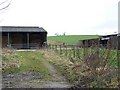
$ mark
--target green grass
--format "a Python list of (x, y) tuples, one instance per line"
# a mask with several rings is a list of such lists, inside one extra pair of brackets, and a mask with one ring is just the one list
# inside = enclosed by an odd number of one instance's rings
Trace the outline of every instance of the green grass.
[[(91, 68), (87, 66), (84, 61), (85, 61), (84, 58), (78, 59), (77, 61), (74, 57), (73, 60), (75, 60), (73, 65), (68, 66), (66, 62), (67, 59), (62, 59), (54, 60), (56, 59), (49, 61), (57, 67), (57, 71), (58, 69), (68, 80), (70, 82), (75, 84), (82, 76), (83, 75), (87, 76), (91, 75), (89, 73), (89, 69), (87, 68)], [(114, 68), (118, 68), (117, 63), (118, 63), (117, 60), (117, 51), (115, 50), (109, 50), (111, 51), (104, 49), (100, 49), (100, 55), (99, 53), (100, 59), (101, 57), (101, 63), (100, 67), (98, 65), (98, 69), (99, 68), (103, 67), (104, 68), (110, 68), (108, 69), (112, 68), (110, 69)], [(89, 84), (89, 86), (93, 88), (93, 87), (98, 88), (115, 87), (117, 86), (117, 82), (116, 84), (117, 80), (116, 77), (115, 77), (110, 80), (114, 81), (108, 84), (104, 84), (108, 81), (106, 80), (107, 81), (103, 80), (103, 81), (99, 83), (95, 81)], [(104, 57), (106, 57), (107, 54), (108, 56), (108, 60), (105, 67), (103, 66), (104, 64), (104, 62), (103, 63), (102, 61), (104, 61)], [(82, 56), (83, 58), (83, 49), (80, 49), (79, 52), (80, 53), (80, 57)], [(69, 55), (72, 56), (73, 54), (73, 50), (68, 50), (67, 53), (71, 54)], [(88, 53), (92, 53), (95, 51), (92, 49), (88, 49), (87, 51)], [(80, 67), (73, 68), (77, 62), (78, 64), (79, 62)], [(64, 50), (62, 50), (62, 54), (64, 55), (66, 54), (66, 51)], [(104, 76), (107, 72), (103, 74)], [(56, 52), (59, 53), (59, 50)], [(61, 55), (61, 57), (65, 57), (63, 56)], [(98, 70), (95, 71), (99, 72)], [(97, 73), (96, 75), (98, 75)], [(83, 64), (80, 64), (81, 63)]]
[[(99, 49), (99, 54), (100, 58), (104, 58), (104, 59), (108, 58), (107, 61), (108, 59), (107, 64), (107, 65), (113, 67), (113, 68), (117, 68), (118, 66), (117, 62), (118, 64), (117, 57), (117, 50), (109, 50), (103, 49)], [(69, 56), (73, 57), (74, 62), (76, 62), (80, 60), (84, 60), (84, 51), (82, 48), (78, 50), (68, 50), (66, 51), (65, 49), (61, 51), (61, 54), (64, 55), (71, 55)], [(96, 50), (91, 49), (87, 49), (86, 52), (90, 54), (94, 53)], [(77, 58), (78, 54), (76, 53), (79, 53), (79, 59)], [(58, 50), (57, 51), (60, 55), (60, 50)], [(74, 58), (74, 54), (75, 52), (75, 56)]]
[(31, 51), (27, 52), (29, 51), (26, 51), (22, 52), (17, 52), (18, 56), (19, 59), (21, 63), (20, 67), (20, 71), (34, 71), (44, 73), (48, 74), (46, 73), (48, 72), (47, 68), (45, 68), (42, 62), (44, 59), (44, 58), (40, 52), (36, 52), (32, 51), (34, 52)]
[[(43, 79), (49, 79), (49, 73), (48, 69), (44, 66), (43, 62), (44, 58), (42, 54), (40, 52), (36, 51), (18, 51), (20, 52), (15, 52), (15, 57), (14, 54), (8, 55), (7, 54), (3, 60), (3, 62), (5, 62), (9, 64), (8, 62), (13, 61), (11, 60), (15, 60), (20, 62), (16, 65), (19, 65), (19, 67), (15, 66), (15, 67), (10, 66), (12, 67), (8, 67), (2, 68), (2, 72), (5, 73), (16, 73), (29, 72), (27, 71), (33, 72), (37, 72), (42, 74), (43, 75)], [(7, 59), (6, 57), (7, 55)]]
[(91, 39), (98, 38), (98, 35), (69, 35), (65, 36), (48, 36), (48, 40), (51, 40), (61, 42), (68, 44), (75, 44), (79, 42), (79, 40)]

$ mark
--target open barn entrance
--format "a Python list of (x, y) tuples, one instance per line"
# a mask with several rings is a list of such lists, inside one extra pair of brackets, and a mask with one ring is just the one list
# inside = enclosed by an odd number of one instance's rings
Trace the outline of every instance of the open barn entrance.
[(14, 26), (4, 26), (0, 27), (3, 29), (0, 31), (1, 34), (2, 32), (2, 46), (3, 48), (7, 47), (15, 49), (36, 49), (44, 47), (44, 44), (47, 40), (47, 30), (46, 32), (43, 28), (35, 27), (26, 27), (18, 26), (20, 27)]
[(29, 44), (28, 46), (29, 41), (28, 38), (30, 37), (27, 37), (27, 33), (12, 33), (11, 36), (11, 41), (10, 45), (14, 48), (21, 48), (22, 49), (29, 48)]

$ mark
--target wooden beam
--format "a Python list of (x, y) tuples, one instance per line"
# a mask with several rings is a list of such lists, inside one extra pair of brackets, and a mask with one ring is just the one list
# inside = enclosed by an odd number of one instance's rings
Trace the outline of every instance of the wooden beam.
[(29, 33), (27, 33), (27, 48), (30, 48), (29, 39)]
[(10, 47), (10, 35), (8, 31), (8, 42), (7, 46)]

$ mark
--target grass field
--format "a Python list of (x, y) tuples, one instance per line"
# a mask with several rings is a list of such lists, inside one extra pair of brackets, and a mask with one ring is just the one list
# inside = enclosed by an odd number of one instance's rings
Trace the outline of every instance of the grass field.
[[(68, 44), (75, 44), (79, 42), (79, 40), (83, 40), (88, 39), (98, 38), (98, 35), (68, 35), (66, 36), (48, 36), (48, 41), (52, 41), (60, 42)], [(51, 42), (49, 42), (49, 43), (50, 43)]]
[(33, 71), (43, 73), (48, 74), (48, 70), (47, 69), (43, 64), (44, 63), (42, 63), (44, 59), (43, 55), (40, 54), (42, 53), (31, 51), (27, 52), (29, 51), (24, 51), (22, 52), (17, 52), (19, 60), (21, 60), (21, 66), (20, 67), (21, 71)]

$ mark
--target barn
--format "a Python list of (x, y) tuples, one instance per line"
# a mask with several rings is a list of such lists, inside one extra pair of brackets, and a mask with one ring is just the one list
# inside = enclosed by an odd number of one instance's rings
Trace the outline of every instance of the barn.
[(91, 46), (96, 44), (96, 46), (99, 42), (99, 38), (95, 38), (91, 39), (79, 40), (79, 44), (81, 48), (82, 46), (82, 48), (84, 47), (88, 48), (86, 47), (91, 47)]
[(117, 44), (118, 38), (118, 34), (110, 34), (112, 35), (108, 35), (100, 36), (100, 46), (103, 47), (107, 47), (108, 41), (109, 41), (111, 48), (116, 49), (118, 47)]
[(41, 27), (29, 26), (0, 26), (0, 33), (2, 34), (0, 34), (2, 37), (2, 48), (9, 47), (9, 48), (18, 49), (28, 49), (39, 48), (43, 47), (44, 43), (47, 42), (47, 31)]
[(116, 49), (118, 47), (117, 43), (118, 39), (118, 34), (112, 34), (110, 35), (99, 36), (99, 38), (90, 39), (80, 40), (79, 43), (81, 47), (90, 47), (96, 44), (97, 45), (100, 47), (106, 48), (109, 40), (109, 44), (111, 45), (109, 45), (112, 49)]

